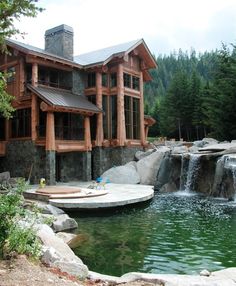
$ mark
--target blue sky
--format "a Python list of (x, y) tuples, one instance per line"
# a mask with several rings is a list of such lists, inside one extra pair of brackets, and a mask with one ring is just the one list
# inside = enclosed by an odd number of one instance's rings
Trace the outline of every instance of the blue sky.
[(156, 55), (161, 54), (167, 54), (172, 51), (178, 51), (180, 48), (185, 51), (195, 47), (197, 52), (203, 52), (206, 50), (213, 50), (221, 47), (221, 43), (236, 43), (236, 0), (117, 0), (38, 0), (38, 5), (46, 9), (34, 19), (22, 18), (20, 22), (16, 22), (16, 26), (26, 33), (24, 39), (18, 37), (17, 40), (42, 48), (44, 47), (44, 34), (45, 30), (61, 24), (66, 24), (72, 26), (74, 30), (74, 49), (75, 55), (132, 40), (144, 38), (152, 53)]

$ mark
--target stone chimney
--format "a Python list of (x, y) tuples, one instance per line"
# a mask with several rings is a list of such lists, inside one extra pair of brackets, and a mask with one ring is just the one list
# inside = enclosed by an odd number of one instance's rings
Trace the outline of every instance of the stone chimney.
[(45, 51), (65, 58), (69, 60), (73, 60), (73, 28), (69, 26), (63, 24), (61, 25), (53, 28), (46, 31), (45, 34)]

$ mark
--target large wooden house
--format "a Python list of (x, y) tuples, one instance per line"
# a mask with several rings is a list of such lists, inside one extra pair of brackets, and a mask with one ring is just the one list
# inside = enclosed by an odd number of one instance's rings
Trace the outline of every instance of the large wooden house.
[(10, 121), (0, 117), (0, 171), (9, 170), (13, 176), (30, 176), (32, 182), (38, 182), (41, 177), (45, 177), (50, 185), (60, 180), (64, 181), (76, 179), (87, 180), (98, 176), (107, 169), (115, 165), (122, 164), (131, 159), (137, 150), (146, 146), (148, 128), (154, 121), (150, 118), (144, 116), (143, 82), (151, 79), (148, 70), (156, 67), (156, 63), (144, 41), (140, 40), (130, 42), (77, 56), (73, 55), (73, 29), (66, 25), (61, 25), (45, 32), (45, 50), (11, 40), (6, 40), (9, 53), (0, 55), (0, 72), (10, 72), (11, 76), (7, 79), (7, 91), (15, 97), (13, 104), (15, 112)]

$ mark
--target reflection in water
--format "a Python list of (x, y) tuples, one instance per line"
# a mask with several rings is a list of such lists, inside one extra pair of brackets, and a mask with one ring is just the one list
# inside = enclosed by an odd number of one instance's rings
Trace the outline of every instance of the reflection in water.
[(136, 271), (154, 273), (195, 273), (205, 268), (211, 271), (223, 268), (236, 266), (236, 245), (234, 242), (236, 235), (236, 205), (232, 203), (230, 204), (220, 200), (209, 200), (203, 197), (195, 196), (185, 196), (180, 191), (179, 193), (168, 195), (156, 195), (151, 204), (144, 208), (128, 209), (122, 211), (96, 216), (77, 215), (77, 219), (79, 226), (79, 232), (88, 235), (89, 239), (76, 249), (76, 254), (88, 265), (90, 270), (112, 275), (120, 275), (132, 271)]

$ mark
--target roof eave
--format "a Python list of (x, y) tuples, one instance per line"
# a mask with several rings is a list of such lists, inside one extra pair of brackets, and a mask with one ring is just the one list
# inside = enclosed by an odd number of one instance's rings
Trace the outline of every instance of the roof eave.
[(50, 60), (55, 62), (55, 61), (60, 63), (75, 67), (79, 68), (83, 68), (83, 66), (75, 62), (60, 58), (55, 55), (49, 55), (34, 51), (31, 50), (16, 44), (8, 40), (6, 40), (6, 45), (11, 47), (12, 48), (16, 49), (28, 55), (30, 55), (34, 56), (39, 57)]

